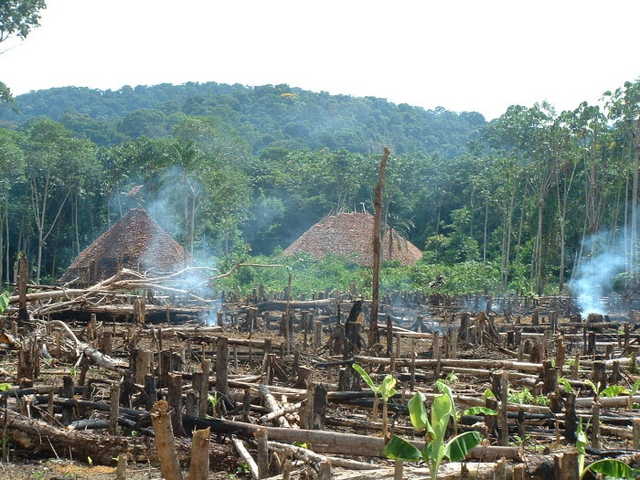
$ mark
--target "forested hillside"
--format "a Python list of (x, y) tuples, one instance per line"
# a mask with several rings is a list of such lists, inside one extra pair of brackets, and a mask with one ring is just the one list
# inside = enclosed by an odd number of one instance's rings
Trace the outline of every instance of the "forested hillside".
[(368, 153), (384, 144), (391, 146), (397, 153), (414, 152), (428, 152), (451, 156), (462, 153), (468, 140), (485, 124), (484, 118), (478, 113), (453, 113), (441, 108), (428, 110), (403, 104), (395, 105), (383, 99), (371, 97), (360, 98), (307, 91), (285, 85), (251, 87), (210, 83), (198, 84), (124, 87), (114, 92), (72, 87), (50, 89), (19, 96), (13, 108), (0, 106), (0, 121), (21, 124), (31, 119), (44, 116), (59, 121), (76, 134), (87, 138), (100, 145), (110, 145), (142, 136), (154, 138), (171, 134), (173, 128), (185, 115), (213, 117), (228, 130), (242, 137), (256, 154), (269, 146), (283, 146), (289, 148), (326, 148)]
[[(636, 82), (606, 93), (602, 105), (580, 104), (573, 111), (557, 112), (549, 105), (513, 106), (496, 120), (486, 124), (480, 115), (425, 110), (374, 99), (316, 94), (284, 86), (251, 88), (216, 84), (125, 88), (113, 93), (71, 88), (32, 93), (17, 99), (18, 114), (3, 108), (4, 128), (0, 129), (2, 279), (10, 282), (16, 251), (27, 251), (37, 279), (55, 280), (74, 256), (131, 207), (141, 204), (195, 256), (221, 265), (256, 254), (273, 255), (330, 211), (372, 209), (371, 196), (381, 144), (393, 146), (386, 187), (386, 220), (425, 252), (424, 261), (414, 268), (389, 265), (384, 281), (421, 290), (439, 272), (447, 275), (447, 287), (455, 291), (562, 291), (574, 271), (604, 248), (624, 259), (622, 268), (633, 272), (637, 263), (638, 173), (640, 149), (640, 83)], [(347, 265), (330, 262), (312, 273), (314, 282), (330, 276), (334, 285), (345, 286), (359, 275)], [(597, 233), (599, 242), (581, 243)]]

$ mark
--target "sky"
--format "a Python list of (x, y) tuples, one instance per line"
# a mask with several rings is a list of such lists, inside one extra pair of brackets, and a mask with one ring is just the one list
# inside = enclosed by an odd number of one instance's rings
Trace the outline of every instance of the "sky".
[(358, 96), (374, 96), (428, 108), (439, 106), (456, 111), (478, 111), (490, 119), (500, 115), (510, 105), (549, 100), (558, 110), (575, 108), (582, 100), (597, 101), (603, 92), (640, 77), (637, 33), (640, 4), (637, 0), (580, 1), (568, 0), (448, 0), (396, 1), (358, 0), (180, 0), (49, 0), (39, 27), (24, 42), (11, 41), (0, 44), (0, 78), (17, 94), (33, 90), (72, 85), (104, 89), (141, 85), (210, 81), (256, 85), (284, 83), (309, 90)]

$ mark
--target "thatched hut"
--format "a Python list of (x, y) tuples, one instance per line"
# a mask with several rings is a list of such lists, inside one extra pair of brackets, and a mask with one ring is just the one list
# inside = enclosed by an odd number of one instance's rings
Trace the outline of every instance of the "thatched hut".
[(186, 266), (188, 256), (182, 246), (178, 243), (150, 217), (144, 209), (139, 208), (130, 210), (121, 220), (100, 236), (88, 247), (79, 254), (61, 278), (60, 282), (68, 282), (78, 277), (76, 284), (81, 285), (90, 285), (113, 275), (123, 268), (130, 268), (138, 271), (169, 272), (175, 271)]
[[(371, 266), (373, 262), (373, 253), (372, 238), (374, 226), (374, 217), (366, 213), (339, 213), (341, 214), (327, 216), (304, 233), (284, 251), (284, 255), (293, 255), (299, 252), (305, 252), (316, 258), (322, 258), (328, 255), (333, 255), (351, 258), (359, 264), (365, 266)], [(405, 265), (413, 265), (422, 258), (422, 252), (392, 228), (385, 228), (383, 232), (382, 251), (383, 261), (396, 260)]]

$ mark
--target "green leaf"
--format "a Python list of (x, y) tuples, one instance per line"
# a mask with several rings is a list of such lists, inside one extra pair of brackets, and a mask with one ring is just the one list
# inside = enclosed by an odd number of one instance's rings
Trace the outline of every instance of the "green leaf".
[(585, 379), (584, 382), (586, 384), (593, 390), (593, 392), (597, 394), (599, 391), (599, 384), (597, 385), (593, 383), (594, 382), (589, 379)]
[(414, 461), (418, 461), (422, 459), (422, 455), (419, 449), (405, 440), (399, 437), (394, 435), (385, 447), (383, 452), (386, 457), (395, 460)]
[(386, 375), (380, 387), (380, 393), (383, 398), (385, 402), (390, 398), (394, 396), (397, 392), (394, 387), (396, 384), (396, 379), (390, 375)]
[(361, 377), (374, 393), (377, 395), (379, 394), (379, 388), (373, 381), (367, 372), (358, 364), (354, 363), (352, 366), (353, 369), (360, 374)]
[(489, 389), (485, 389), (483, 396), (486, 399), (491, 399), (495, 400), (496, 398), (495, 394)]
[(9, 390), (11, 388), (11, 384), (7, 383), (0, 383), (0, 392)]
[(451, 388), (446, 383), (441, 380), (437, 380), (435, 384), (435, 386), (437, 390), (451, 398), (453, 395)]
[(417, 430), (422, 430), (426, 429), (428, 424), (429, 424), (427, 411), (425, 405), (425, 401), (424, 397), (422, 393), (418, 392), (409, 400), (408, 405), (409, 412), (410, 416), (410, 420), (413, 427)]
[(437, 439), (443, 439), (446, 433), (446, 429), (448, 425), (452, 411), (452, 405), (449, 395), (443, 394), (434, 399), (431, 410), (431, 426)]
[(615, 397), (621, 395), (628, 395), (629, 391), (624, 387), (620, 385), (611, 385), (601, 391), (600, 395), (604, 397)]
[(603, 459), (592, 463), (585, 468), (583, 474), (589, 471), (602, 474), (606, 477), (620, 478), (625, 479), (634, 479), (636, 476), (633, 469), (628, 465), (618, 460), (612, 459)]
[(571, 383), (567, 378), (561, 377), (558, 379), (558, 383), (560, 383), (564, 388), (566, 393), (574, 393), (575, 391)]
[(497, 411), (486, 407), (478, 406), (476, 407), (472, 407), (467, 409), (463, 411), (462, 415), (482, 415), (493, 416), (497, 415)]
[(480, 443), (482, 439), (481, 435), (475, 431), (468, 431), (457, 436), (450, 440), (446, 445), (446, 456), (451, 461), (461, 461), (465, 458), (469, 451)]

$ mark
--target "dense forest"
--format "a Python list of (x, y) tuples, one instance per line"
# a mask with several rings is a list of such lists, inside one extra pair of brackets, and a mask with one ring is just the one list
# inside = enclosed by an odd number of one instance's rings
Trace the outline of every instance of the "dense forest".
[[(577, 268), (601, 249), (620, 245), (629, 271), (634, 272), (638, 226), (638, 167), (640, 163), (640, 82), (631, 82), (604, 95), (600, 105), (579, 104), (573, 111), (558, 112), (545, 103), (530, 107), (514, 106), (489, 123), (478, 113), (457, 113), (393, 104), (382, 99), (313, 93), (284, 85), (255, 87), (214, 84), (163, 85), (102, 91), (79, 88), (50, 89), (17, 97), (14, 104), (0, 107), (0, 160), (2, 168), (0, 221), (1, 278), (10, 283), (16, 251), (26, 251), (32, 260), (34, 279), (54, 282), (75, 255), (132, 206), (142, 205), (199, 260), (223, 264), (252, 255), (274, 255), (315, 222), (332, 211), (372, 209), (372, 188), (376, 180), (376, 166), (383, 144), (392, 147), (385, 201), (387, 222), (425, 251), (425, 259), (416, 267), (387, 266), (387, 281), (421, 289), (439, 272), (451, 278), (447, 288), (457, 291), (479, 290), (533, 292), (562, 291)], [(334, 276), (353, 271), (330, 258), (310, 277)], [(358, 272), (340, 277), (342, 285), (355, 281)], [(129, 192), (138, 185), (144, 186), (136, 196)], [(598, 242), (581, 242), (598, 233)]]
[(281, 147), (289, 149), (344, 149), (355, 152), (370, 153), (382, 144), (392, 146), (397, 153), (418, 152), (439, 153), (446, 156), (453, 156), (464, 152), (466, 142), (486, 123), (479, 113), (454, 113), (441, 108), (427, 110), (403, 104), (397, 105), (375, 97), (360, 98), (307, 91), (285, 85), (250, 87), (209, 82), (178, 85), (165, 84), (153, 86), (124, 87), (116, 91), (105, 91), (71, 87), (50, 89), (23, 95), (17, 99), (17, 109), (3, 108), (0, 112), (0, 121), (13, 126), (38, 117), (48, 117), (61, 123), (77, 135), (88, 139), (101, 146), (107, 146), (143, 136), (153, 138), (171, 136), (177, 123), (183, 122), (185, 116), (207, 117), (216, 121), (227, 135), (238, 135), (255, 155), (270, 147)]

